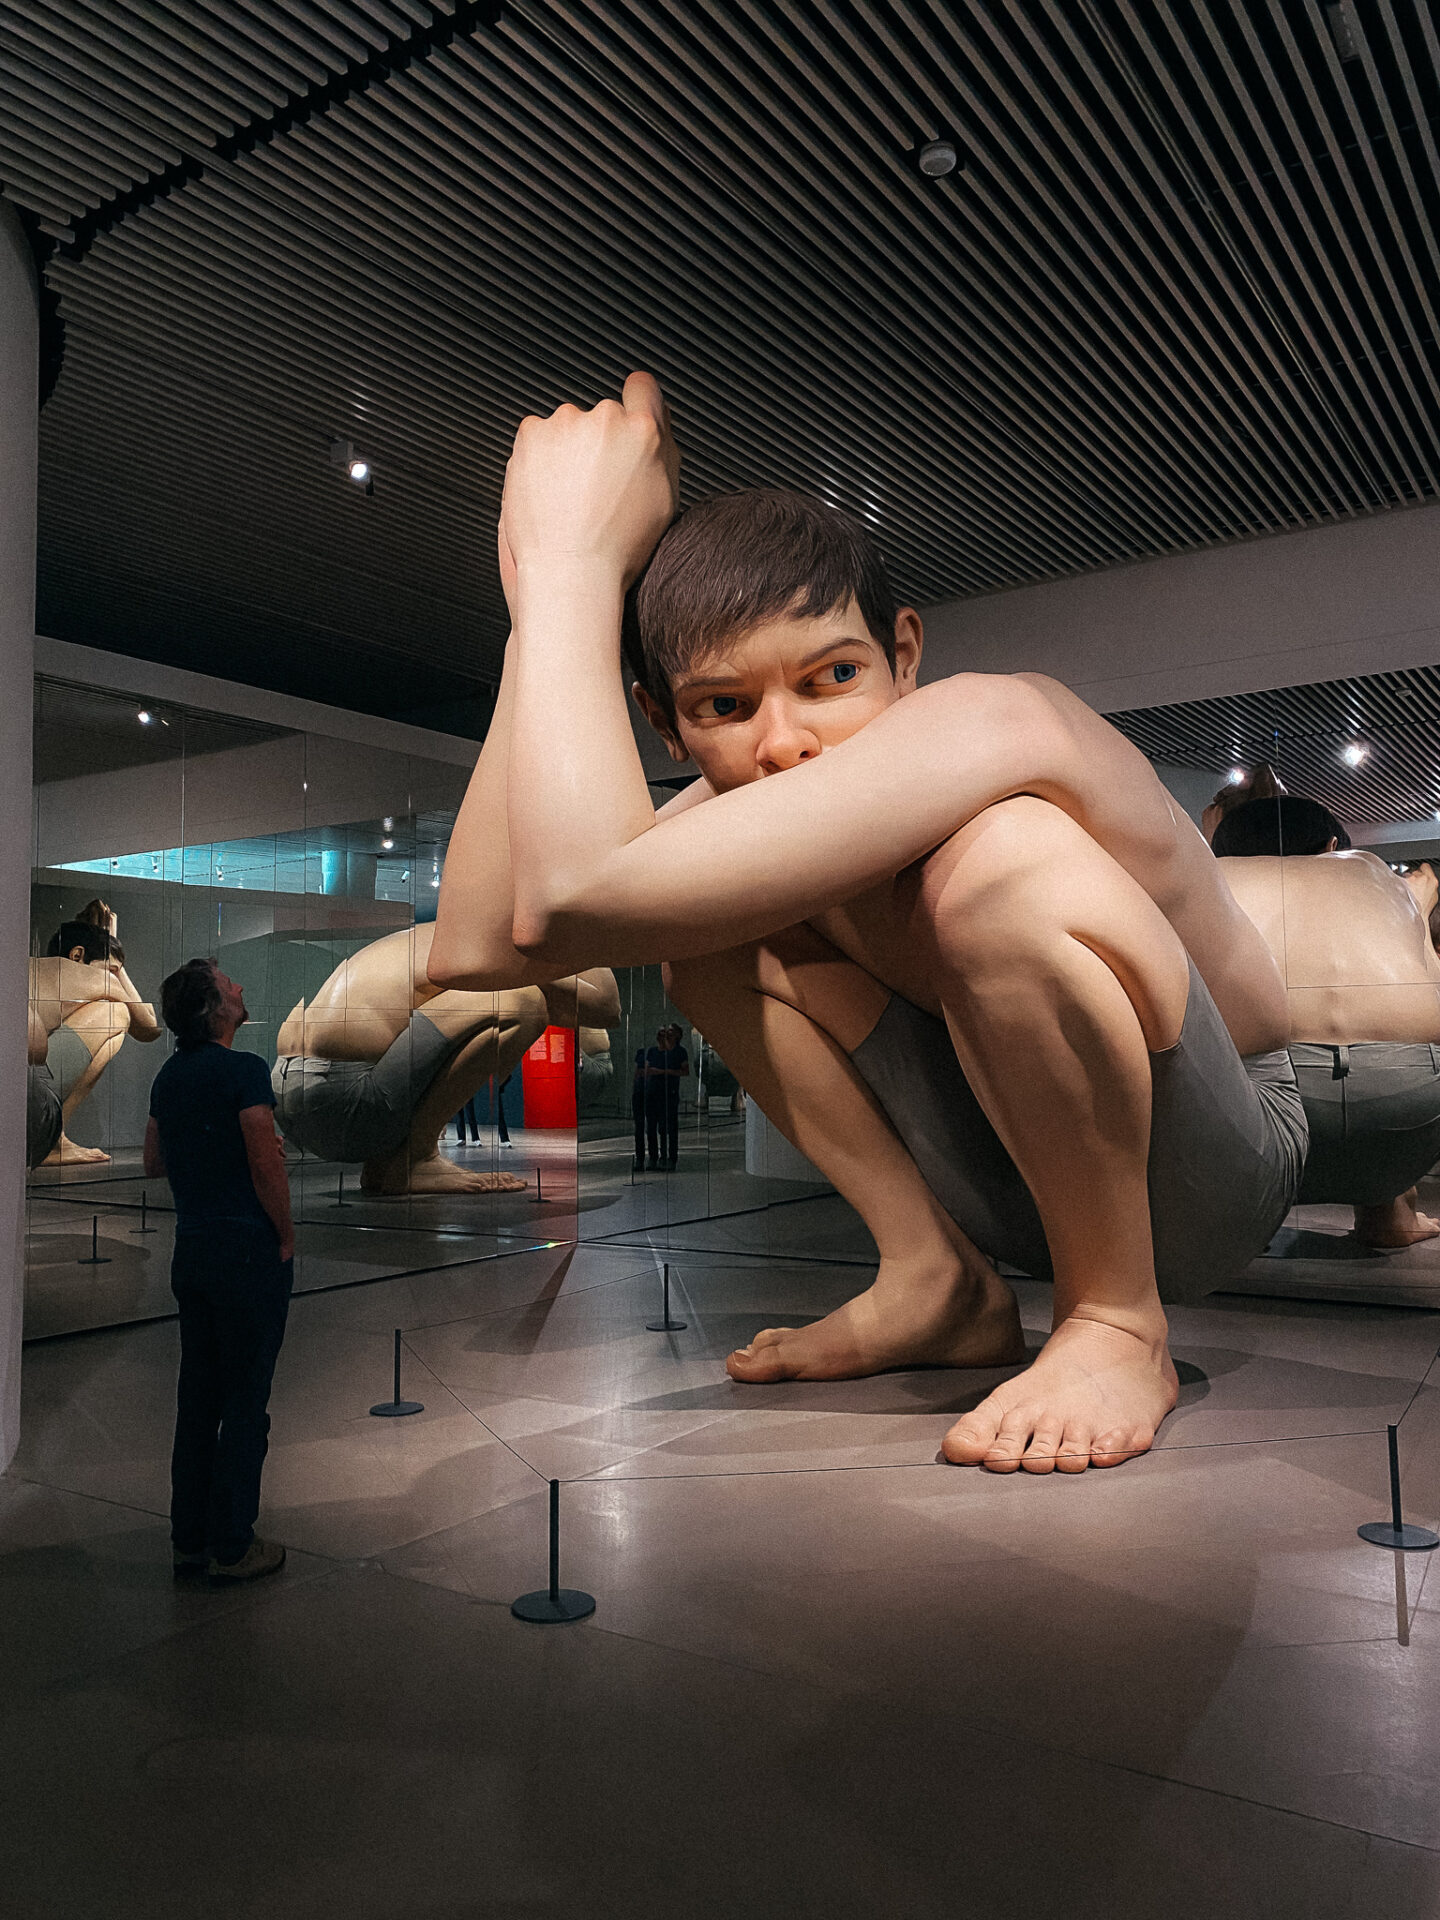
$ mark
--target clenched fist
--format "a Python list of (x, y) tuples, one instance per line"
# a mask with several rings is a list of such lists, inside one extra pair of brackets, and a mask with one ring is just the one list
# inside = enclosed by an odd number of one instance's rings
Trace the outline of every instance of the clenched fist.
[(605, 400), (588, 412), (566, 403), (545, 419), (531, 415), (521, 422), (507, 469), (499, 532), (501, 574), (511, 605), (517, 581), (576, 563), (595, 568), (629, 588), (677, 511), (679, 454), (669, 429), (668, 412), (659, 385), (650, 374), (636, 372), (626, 380), (621, 401)]

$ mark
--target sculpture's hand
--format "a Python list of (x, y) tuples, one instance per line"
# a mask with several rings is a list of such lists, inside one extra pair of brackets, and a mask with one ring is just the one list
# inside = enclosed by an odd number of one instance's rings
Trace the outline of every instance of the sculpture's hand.
[(507, 548), (515, 569), (516, 582), (579, 563), (628, 588), (674, 516), (677, 502), (679, 461), (662, 392), (651, 374), (632, 373), (626, 381), (621, 402), (606, 399), (588, 412), (565, 403), (546, 420), (531, 415), (521, 423), (507, 470), (500, 531), (502, 582)]

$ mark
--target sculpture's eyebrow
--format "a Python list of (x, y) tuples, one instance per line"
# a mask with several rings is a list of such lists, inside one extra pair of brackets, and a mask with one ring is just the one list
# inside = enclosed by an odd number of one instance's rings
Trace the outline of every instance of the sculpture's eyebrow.
[[(745, 684), (743, 675), (718, 669), (704, 671), (694, 677), (678, 682), (672, 690), (675, 695), (688, 694), (700, 689), (721, 688)], [(804, 655), (795, 665), (795, 671), (805, 672), (837, 651), (851, 649), (864, 644), (858, 636), (842, 636), (826, 643)]]

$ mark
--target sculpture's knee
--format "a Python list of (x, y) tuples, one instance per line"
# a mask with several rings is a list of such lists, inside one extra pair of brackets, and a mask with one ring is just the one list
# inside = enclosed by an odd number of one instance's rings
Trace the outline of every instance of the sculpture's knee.
[(990, 966), (1018, 970), (1040, 963), (1053, 941), (1063, 883), (1080, 851), (1075, 842), (1092, 845), (1082, 830), (1056, 807), (1029, 796), (1018, 796), (987, 809), (958, 833), (928, 862), (923, 889), (941, 956), (968, 971)]

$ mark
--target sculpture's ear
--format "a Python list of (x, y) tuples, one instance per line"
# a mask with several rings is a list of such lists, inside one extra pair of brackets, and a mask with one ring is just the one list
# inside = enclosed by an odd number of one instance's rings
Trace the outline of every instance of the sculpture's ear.
[(69, 952), (67, 957), (73, 962), (84, 963), (86, 958), (85, 946), (76, 944)]
[(690, 759), (688, 750), (680, 739), (674, 723), (661, 705), (637, 682), (632, 684), (632, 695), (650, 725), (660, 736), (665, 743), (671, 758), (678, 763), (684, 763)]

